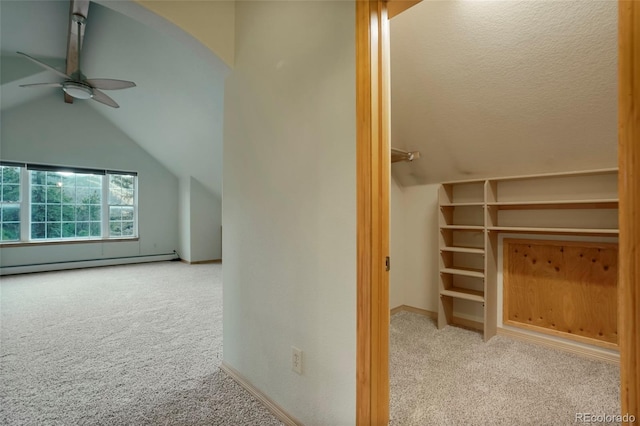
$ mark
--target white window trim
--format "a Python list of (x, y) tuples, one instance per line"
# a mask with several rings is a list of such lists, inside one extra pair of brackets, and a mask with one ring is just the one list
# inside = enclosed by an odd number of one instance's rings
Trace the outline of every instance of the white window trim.
[[(100, 237), (79, 238), (33, 239), (31, 235), (31, 181), (30, 170), (26, 164), (15, 165), (20, 168), (20, 198), (19, 202), (20, 208), (20, 240), (8, 241), (1, 241), (0, 245), (4, 246), (15, 245), (25, 245), (34, 244), (41, 245), (67, 243), (76, 243), (89, 242), (135, 240), (139, 240), (138, 187), (138, 175), (136, 172), (124, 171), (115, 171), (105, 170), (105, 174), (101, 175), (102, 183), (101, 218), (100, 216), (102, 236)], [(131, 175), (135, 177), (134, 182), (134, 227), (132, 236), (110, 236), (109, 195), (109, 175), (116, 174)], [(58, 166), (50, 166), (63, 170), (66, 167)], [(83, 173), (79, 169), (76, 173)]]
[(20, 242), (30, 241), (30, 230), (31, 232), (30, 221), (31, 212), (30, 203), (31, 205), (30, 196), (30, 179), (28, 171), (26, 167), (20, 167), (20, 188), (21, 192), (20, 197)]

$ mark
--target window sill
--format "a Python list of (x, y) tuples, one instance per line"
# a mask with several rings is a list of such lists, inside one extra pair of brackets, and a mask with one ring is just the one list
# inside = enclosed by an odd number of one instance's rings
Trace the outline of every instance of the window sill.
[(130, 238), (120, 238), (98, 239), (74, 240), (61, 240), (39, 241), (31, 241), (27, 242), (23, 241), (13, 242), (0, 242), (0, 248), (19, 247), (30, 247), (41, 246), (60, 245), (83, 244), (101, 243), (122, 242), (135, 242), (139, 241), (139, 237), (134, 237)]

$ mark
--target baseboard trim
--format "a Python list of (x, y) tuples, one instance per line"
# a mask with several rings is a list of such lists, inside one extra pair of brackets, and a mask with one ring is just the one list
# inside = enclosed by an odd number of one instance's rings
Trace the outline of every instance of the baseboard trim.
[(460, 317), (454, 315), (451, 322), (451, 325), (470, 330), (474, 331), (478, 331), (482, 332), (484, 329), (484, 324), (481, 322)]
[(191, 265), (204, 264), (220, 264), (222, 263), (222, 259), (215, 259), (209, 260), (195, 261), (191, 262), (184, 259), (180, 259), (181, 262), (187, 264)]
[[(401, 311), (405, 311), (414, 313), (426, 316), (436, 321), (437, 321), (438, 316), (437, 312), (427, 310), (406, 305), (401, 305), (391, 309), (390, 314), (392, 315), (396, 313)], [(458, 327), (468, 329), (475, 331), (483, 331), (483, 324), (480, 322), (456, 316), (454, 316), (451, 324)]]
[(303, 426), (303, 423), (291, 416), (280, 406), (259, 390), (252, 385), (243, 375), (223, 361), (220, 366), (220, 369), (228, 375), (242, 387), (262, 403), (281, 421), (288, 426)]
[(426, 316), (435, 320), (437, 320), (438, 314), (435, 312), (419, 308), (414, 307), (407, 305), (401, 305), (390, 310), (390, 314), (392, 315), (396, 313), (401, 311), (405, 311), (414, 313)]
[(608, 352), (600, 348), (591, 348), (584, 346), (580, 346), (573, 343), (558, 341), (513, 330), (504, 328), (497, 328), (497, 335), (503, 336), (522, 341), (574, 354), (591, 359), (605, 362), (616, 365), (620, 365), (620, 358), (619, 353)]

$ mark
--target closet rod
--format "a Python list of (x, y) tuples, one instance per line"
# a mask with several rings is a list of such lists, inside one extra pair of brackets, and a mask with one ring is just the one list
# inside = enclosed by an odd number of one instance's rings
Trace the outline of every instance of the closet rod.
[(391, 148), (391, 163), (393, 163), (402, 161), (406, 161), (410, 162), (416, 159), (420, 158), (420, 152), (418, 151), (409, 152), (395, 148)]

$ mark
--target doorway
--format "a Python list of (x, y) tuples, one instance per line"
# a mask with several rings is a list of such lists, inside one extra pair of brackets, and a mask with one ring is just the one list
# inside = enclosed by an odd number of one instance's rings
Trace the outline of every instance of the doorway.
[[(357, 2), (357, 70), (358, 152), (357, 156), (358, 196), (358, 221), (357, 396), (357, 424), (386, 424), (388, 420), (388, 332), (388, 276), (385, 269), (385, 259), (388, 254), (389, 139), (388, 134), (388, 26), (385, 3), (379, 1)], [(621, 273), (619, 282), (622, 412), (637, 413), (640, 405), (640, 373), (637, 366), (640, 313), (640, 272), (637, 267), (640, 262), (640, 226), (632, 220), (640, 209), (640, 149), (634, 141), (640, 140), (640, 127), (637, 114), (639, 99), (640, 75), (632, 71), (640, 68), (640, 44), (632, 41), (640, 39), (640, 6), (636, 2), (620, 0), (619, 5), (619, 59), (620, 63), (619, 86), (619, 121), (621, 128), (619, 139), (620, 219), (620, 265)]]

